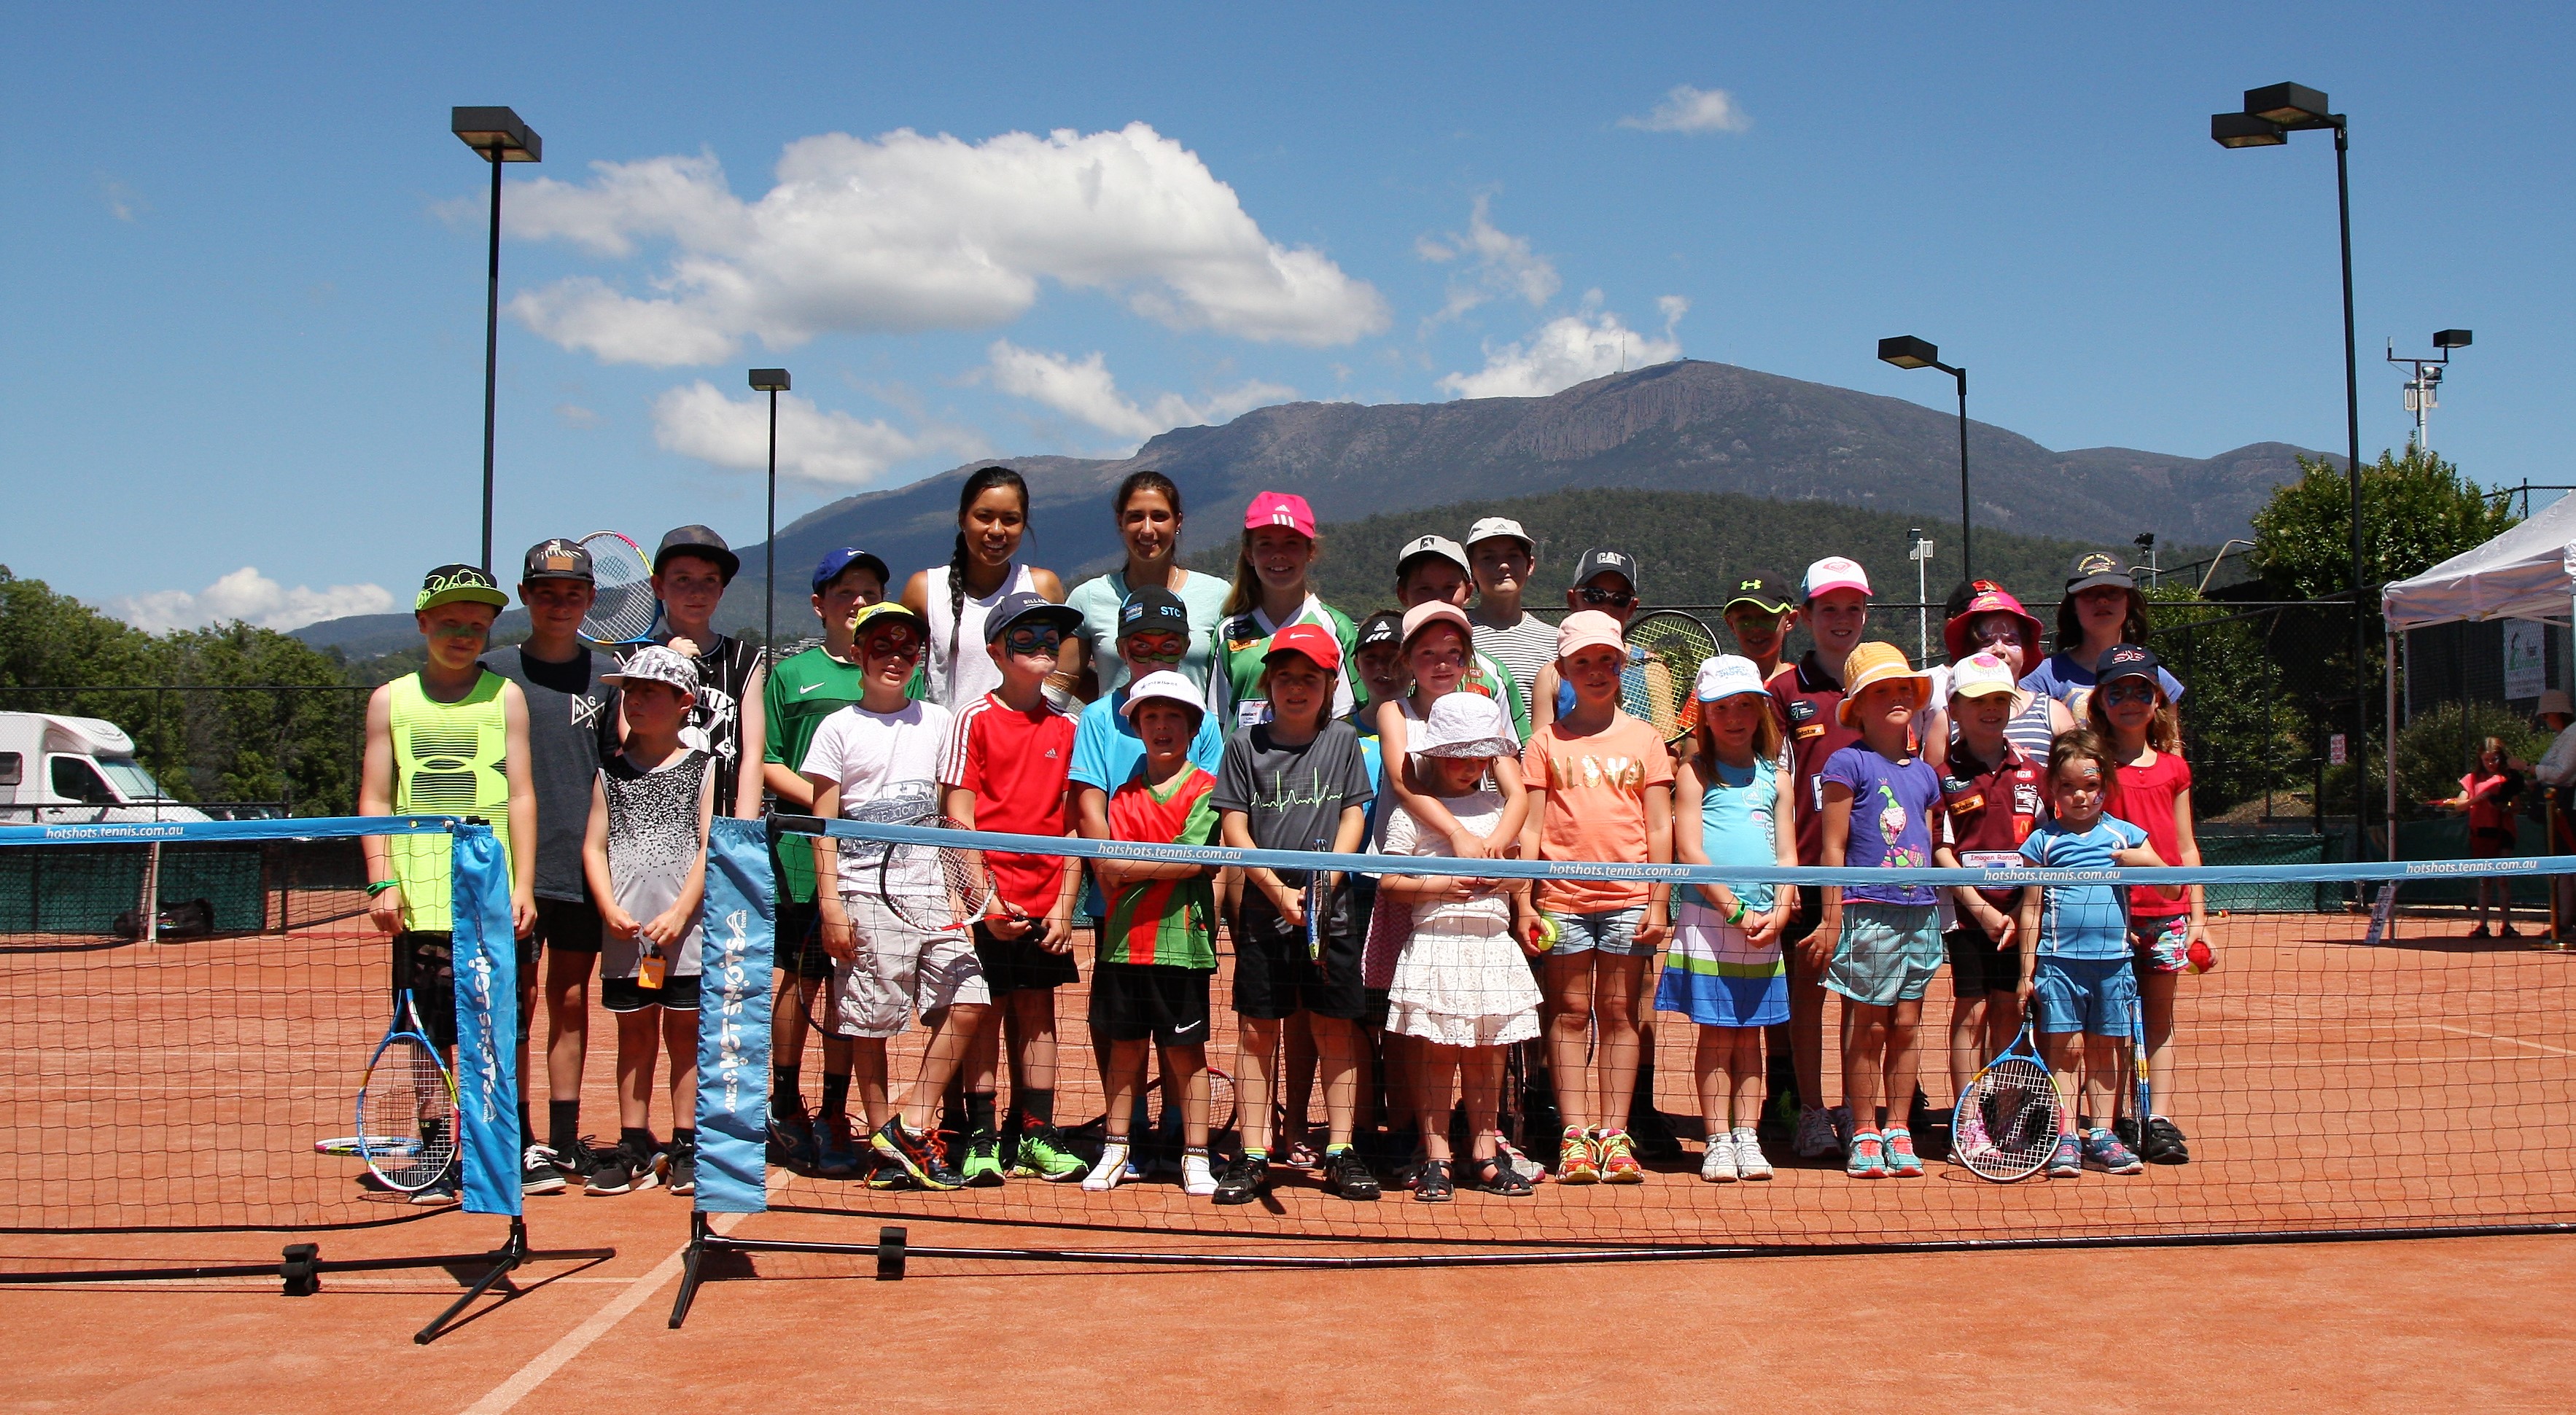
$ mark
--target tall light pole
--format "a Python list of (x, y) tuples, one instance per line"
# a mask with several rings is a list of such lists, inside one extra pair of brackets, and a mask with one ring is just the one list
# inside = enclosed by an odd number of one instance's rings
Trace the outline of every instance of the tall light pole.
[(766, 532), (764, 540), (764, 651), (775, 658), (774, 611), (775, 525), (777, 455), (777, 421), (778, 395), (792, 388), (789, 370), (773, 368), (749, 370), (749, 386), (757, 391), (766, 391), (769, 401), (768, 481)]
[(497, 300), (500, 257), (502, 166), (504, 162), (541, 162), (541, 138), (508, 107), (453, 107), (451, 127), (456, 136), (483, 155), (491, 166), (487, 292), (487, 327), (480, 567), (490, 573), (494, 487), (494, 434), (497, 352)]
[(1963, 580), (1974, 580), (1970, 512), (1967, 403), (1968, 379), (1965, 368), (1939, 362), (1937, 346), (1913, 336), (1882, 338), (1878, 344), (1877, 358), (1903, 369), (1933, 368), (1953, 375), (1957, 385), (1962, 534)]
[(2389, 363), (2411, 366), (2412, 373), (2405, 387), (2404, 404), (2406, 410), (2415, 415), (2416, 427), (2415, 443), (2420, 451), (2429, 454), (2429, 414), (2437, 405), (2437, 395), (2451, 351), (2456, 348), (2471, 346), (2472, 330), (2449, 329), (2435, 332), (2433, 341), (2441, 354), (2427, 358), (2400, 358), (2393, 353), (2393, 339), (2389, 343), (2386, 358)]
[[(2353, 649), (2354, 655), (2353, 730), (2346, 759), (2358, 764), (2367, 740), (2368, 698), (2362, 684), (2367, 658), (2365, 600), (2366, 560), (2363, 517), (2361, 445), (2358, 428), (2357, 369), (2348, 176), (2348, 125), (2345, 115), (2333, 113), (2326, 93), (2288, 82), (2244, 91), (2242, 112), (2213, 114), (2210, 121), (2212, 139), (2227, 149), (2286, 145), (2289, 131), (2332, 130), (2336, 161), (2344, 324)], [(2366, 832), (2368, 795), (2356, 770), (2356, 824)]]

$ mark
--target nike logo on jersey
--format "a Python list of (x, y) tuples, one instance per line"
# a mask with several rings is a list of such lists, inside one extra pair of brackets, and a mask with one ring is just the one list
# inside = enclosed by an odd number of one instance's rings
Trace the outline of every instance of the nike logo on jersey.
[(797, 691), (799, 696), (809, 694), (823, 686), (825, 686), (820, 682), (800, 686)]

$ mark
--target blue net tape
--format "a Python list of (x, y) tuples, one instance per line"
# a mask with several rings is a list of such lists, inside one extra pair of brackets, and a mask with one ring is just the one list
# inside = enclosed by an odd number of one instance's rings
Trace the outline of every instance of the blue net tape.
[(0, 845), (154, 843), (181, 841), (252, 841), (334, 839), (373, 836), (451, 833), (465, 818), (440, 816), (330, 817), (198, 822), (92, 822), (0, 827)]

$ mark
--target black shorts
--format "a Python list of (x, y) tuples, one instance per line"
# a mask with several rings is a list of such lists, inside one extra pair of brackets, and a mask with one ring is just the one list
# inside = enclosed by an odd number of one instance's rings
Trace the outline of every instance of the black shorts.
[(1040, 926), (1033, 924), (1028, 932), (1016, 938), (997, 938), (984, 923), (973, 925), (974, 947), (988, 989), (995, 999), (1008, 992), (1051, 989), (1080, 981), (1078, 969), (1070, 950), (1061, 954), (1048, 951), (1035, 940)]
[(1965, 923), (1944, 935), (1944, 942), (1953, 977), (1954, 997), (1963, 1001), (1981, 1000), (1988, 993), (2016, 993), (2022, 968), (2018, 948), (1997, 948), (1978, 927)]
[(796, 903), (782, 900), (777, 903), (773, 965), (777, 971), (808, 981), (828, 981), (833, 975), (832, 960), (822, 945), (819, 931), (820, 905), (814, 902)]
[(1791, 918), (1784, 931), (1783, 941), (1793, 977), (1801, 970), (1802, 962), (1801, 945), (1814, 934), (1822, 920), (1822, 901), (1820, 887), (1796, 886), (1797, 901)]
[(700, 1006), (702, 980), (698, 974), (665, 978), (664, 985), (658, 989), (643, 987), (637, 978), (611, 978), (601, 980), (601, 1003), (611, 1013), (634, 1013), (652, 1005), (674, 1011), (695, 1012)]
[(1285, 925), (1274, 912), (1265, 907), (1240, 912), (1232, 930), (1236, 959), (1232, 988), (1233, 1011), (1240, 1017), (1268, 1020), (1284, 1019), (1300, 1011), (1357, 1022), (1367, 1014), (1367, 1000), (1362, 981), (1362, 945), (1353, 933), (1329, 933), (1323, 936), (1321, 965), (1310, 958), (1303, 927)]
[(1210, 971), (1196, 968), (1103, 962), (1096, 965), (1092, 986), (1091, 1018), (1101, 1037), (1116, 1043), (1150, 1039), (1158, 1046), (1204, 1045), (1209, 1037)]
[(424, 1033), (442, 1052), (454, 1049), (457, 1035), (454, 1005), (453, 942), (451, 931), (407, 931), (396, 934), (393, 947), (394, 989), (409, 988)]
[(596, 905), (588, 899), (564, 900), (540, 896), (535, 899), (536, 921), (525, 956), (532, 956), (537, 945), (564, 951), (597, 954), (602, 949), (603, 927)]

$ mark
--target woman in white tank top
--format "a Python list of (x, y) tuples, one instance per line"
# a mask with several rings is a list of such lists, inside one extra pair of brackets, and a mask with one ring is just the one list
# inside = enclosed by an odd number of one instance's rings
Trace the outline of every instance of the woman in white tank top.
[[(954, 711), (963, 709), (1000, 684), (1000, 675), (986, 648), (984, 626), (988, 612), (1008, 593), (1027, 590), (1058, 604), (1066, 598), (1058, 576), (1048, 570), (1017, 564), (1014, 559), (1027, 528), (1028, 498), (1023, 479), (1008, 468), (988, 465), (969, 476), (961, 489), (957, 536), (950, 564), (914, 573), (901, 595), (901, 602), (923, 616), (930, 629), (924, 667), (929, 700)], [(1079, 641), (1071, 639), (1060, 653), (1060, 668), (1046, 679), (1050, 697), (1070, 701), (1065, 695), (1078, 674)]]

